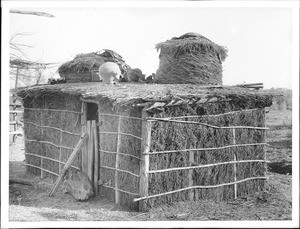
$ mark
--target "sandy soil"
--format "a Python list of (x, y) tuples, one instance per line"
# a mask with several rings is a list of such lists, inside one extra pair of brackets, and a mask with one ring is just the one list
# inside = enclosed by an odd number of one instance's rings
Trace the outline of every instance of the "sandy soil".
[[(62, 187), (57, 191), (53, 197), (48, 196), (54, 181), (47, 179), (43, 179), (26, 173), (24, 163), (24, 142), (22, 137), (18, 137), (15, 143), (10, 144), (10, 178), (16, 178), (32, 182), (34, 186), (29, 186), (17, 184), (10, 185), (9, 216), (9, 221), (103, 221), (115, 221), (120, 220), (124, 221), (129, 220), (133, 221), (146, 220), (258, 220), (291, 220), (292, 206), (292, 195), (291, 191), (292, 183), (292, 175), (282, 175), (274, 173), (269, 173), (269, 180), (265, 191), (235, 200), (224, 202), (216, 202), (212, 200), (208, 200), (193, 202), (182, 202), (166, 205), (151, 209), (149, 212), (145, 213), (134, 212), (114, 204), (103, 197), (93, 198), (87, 201), (83, 202), (76, 201), (72, 196), (63, 193)], [(268, 134), (268, 141), (272, 147), (268, 147), (267, 155), (267, 159), (271, 161), (277, 161), (286, 160), (291, 161), (292, 157), (292, 148), (291, 111), (287, 111), (281, 115), (276, 111), (271, 111), (267, 117), (267, 123), (271, 128)]]

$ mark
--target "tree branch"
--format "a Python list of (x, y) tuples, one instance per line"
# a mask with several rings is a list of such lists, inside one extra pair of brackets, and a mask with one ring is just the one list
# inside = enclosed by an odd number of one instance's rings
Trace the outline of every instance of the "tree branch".
[(54, 17), (55, 16), (47, 13), (42, 12), (28, 11), (12, 10), (10, 10), (10, 13), (22, 14), (26, 14), (38, 16), (50, 17)]

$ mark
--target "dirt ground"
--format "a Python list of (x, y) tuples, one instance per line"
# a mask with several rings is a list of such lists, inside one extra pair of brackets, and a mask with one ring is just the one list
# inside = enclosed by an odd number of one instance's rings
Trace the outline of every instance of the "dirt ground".
[[(204, 200), (192, 202), (179, 202), (154, 208), (145, 213), (131, 211), (123, 207), (114, 204), (103, 197), (93, 198), (87, 201), (82, 202), (76, 201), (73, 197), (68, 194), (64, 194), (61, 187), (52, 198), (48, 196), (53, 184), (52, 179), (42, 179), (25, 172), (24, 159), (24, 142), (22, 137), (18, 137), (15, 143), (11, 143), (10, 148), (10, 164), (9, 173), (10, 178), (16, 178), (33, 182), (33, 186), (29, 186), (18, 184), (10, 185), (9, 210), (9, 220), (12, 221), (141, 221), (145, 220), (149, 221), (166, 220), (195, 220), (199, 221), (212, 220), (291, 220), (292, 216), (292, 174), (285, 175), (273, 173), (268, 173), (269, 178), (265, 192), (252, 194), (253, 195), (225, 202), (217, 202), (213, 200)], [(270, 111), (267, 115), (267, 125), (271, 128), (267, 135), (270, 146), (267, 151), (267, 159), (273, 161), (292, 160), (292, 127), (291, 110), (282, 112), (278, 111)]]

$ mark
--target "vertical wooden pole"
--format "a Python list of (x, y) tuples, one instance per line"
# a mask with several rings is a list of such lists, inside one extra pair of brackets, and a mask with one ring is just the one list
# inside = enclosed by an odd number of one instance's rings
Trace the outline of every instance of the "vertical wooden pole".
[(120, 194), (118, 190), (118, 176), (119, 160), (119, 155), (121, 143), (121, 130), (122, 118), (123, 117), (119, 116), (118, 123), (118, 128), (117, 145), (117, 150), (115, 164), (115, 169), (116, 167), (115, 174), (115, 203), (118, 204), (120, 203)]
[(99, 158), (98, 141), (98, 136), (96, 120), (94, 120), (92, 121), (92, 125), (94, 140), (94, 184), (95, 194), (97, 197), (98, 193), (98, 183), (99, 177), (98, 179), (99, 167)]
[[(43, 120), (42, 111), (40, 111), (40, 126), (41, 136), (43, 139), (43, 130), (41, 126), (43, 125)], [(44, 177), (44, 172), (41, 168), (41, 178), (43, 179)], [(41, 167), (42, 169), (43, 167), (43, 159), (41, 156)]]
[[(193, 171), (194, 171), (193, 169), (189, 169), (188, 172), (188, 186), (191, 187), (193, 186)], [(192, 166), (194, 162), (194, 151), (190, 151), (188, 152), (189, 154), (189, 166)], [(189, 200), (193, 200), (194, 199), (194, 195), (195, 191), (194, 189), (191, 189), (187, 192), (189, 192)], [(190, 143), (188, 138), (186, 144), (185, 148), (188, 149), (190, 148)], [(188, 119), (185, 120), (188, 121)]]
[[(17, 66), (16, 72), (15, 87), (16, 90), (18, 86), (18, 83), (19, 69)], [(13, 104), (17, 103), (16, 102), (16, 95), (14, 92), (13, 97)], [(16, 120), (17, 113), (13, 113), (12, 115), (13, 117), (13, 121), (17, 121)], [(17, 125), (13, 125), (14, 131), (14, 132), (17, 131), (18, 127)], [(18, 135), (13, 134), (13, 142), (15, 142), (16, 136)], [(16, 106), (13, 106), (13, 110), (16, 110)]]
[[(59, 156), (59, 161), (62, 162), (62, 147), (61, 149), (62, 145), (62, 141), (63, 139), (62, 140), (63, 135), (61, 130), (60, 133), (60, 141)], [(60, 163), (59, 166), (59, 173), (60, 175), (63, 167), (63, 164)], [(62, 116), (63, 112), (61, 112), (60, 117), (61, 125), (62, 123)]]
[[(82, 106), (81, 111), (82, 115), (81, 116), (81, 136), (85, 136), (84, 135), (87, 131), (87, 125), (86, 127), (87, 119), (87, 104), (84, 102), (82, 102)], [(87, 143), (86, 142), (82, 148), (82, 172), (86, 174), (87, 176), (86, 160), (87, 160), (86, 156), (88, 151), (87, 147)]]
[[(102, 103), (98, 102), (98, 121), (97, 125), (98, 143), (98, 153), (99, 157), (98, 168), (99, 168), (98, 173), (98, 180), (101, 181), (103, 180), (102, 176), (104, 175), (100, 172), (102, 171), (100, 167), (101, 165), (101, 161), (103, 157), (102, 154), (101, 149), (102, 151), (101, 138), (101, 134), (98, 133), (101, 132), (101, 123), (103, 122), (101, 114), (101, 104)], [(103, 186), (99, 186), (99, 182), (98, 185), (98, 192), (100, 196), (103, 196)]]
[[(237, 164), (235, 163), (233, 164), (234, 168), (234, 182), (238, 181), (237, 180)], [(234, 184), (234, 199), (237, 199), (237, 184)], [(233, 129), (233, 145), (237, 144), (236, 143), (235, 129), (233, 127), (232, 131)], [(237, 161), (237, 157), (236, 152), (234, 152), (233, 159), (235, 161)]]
[[(59, 161), (62, 162), (62, 146), (61, 148), (62, 144), (62, 137), (63, 135), (61, 131), (60, 134), (60, 141), (59, 156)], [(60, 163), (59, 166), (59, 175), (61, 173), (63, 166), (64, 165)]]
[[(141, 197), (148, 196), (148, 188), (149, 182), (148, 184), (149, 168), (149, 155), (151, 144), (151, 136), (152, 122), (146, 119), (148, 116), (147, 112), (143, 110), (142, 113), (142, 120), (143, 118), (142, 125), (142, 135), (141, 150), (140, 171), (140, 183), (139, 188)], [(146, 204), (147, 198), (144, 202), (144, 200), (139, 201), (139, 210), (142, 211), (146, 210)]]
[[(193, 169), (189, 169), (188, 174), (189, 183), (189, 187), (192, 187), (193, 185)], [(189, 151), (189, 159), (190, 165), (193, 165), (194, 161), (194, 151)], [(195, 191), (194, 189), (190, 189), (189, 192), (189, 200), (194, 200), (194, 191)]]
[[(262, 130), (264, 134), (263, 138), (263, 142), (266, 143), (267, 143), (267, 130)], [(264, 154), (264, 160), (266, 161), (267, 159), (266, 154), (267, 150), (266, 146), (267, 147), (266, 145), (263, 146)], [(267, 109), (263, 108), (264, 116), (264, 127), (266, 127), (266, 110)], [(264, 162), (264, 175), (266, 178), (267, 174), (266, 174), (267, 172), (267, 164), (268, 163)]]

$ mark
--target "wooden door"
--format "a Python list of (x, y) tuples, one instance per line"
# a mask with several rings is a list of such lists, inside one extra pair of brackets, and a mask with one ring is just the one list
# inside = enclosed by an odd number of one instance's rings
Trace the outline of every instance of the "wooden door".
[(98, 194), (98, 163), (99, 159), (98, 146), (98, 137), (97, 124), (97, 120), (93, 119), (90, 118), (96, 116), (90, 116), (89, 113), (89, 105), (90, 104), (86, 103), (85, 104), (86, 109), (83, 109), (83, 113), (87, 114), (83, 116), (85, 116), (86, 117), (82, 131), (88, 134), (88, 140), (84, 147), (83, 146), (82, 155), (82, 172), (86, 174), (91, 182), (94, 188), (96, 195)]

